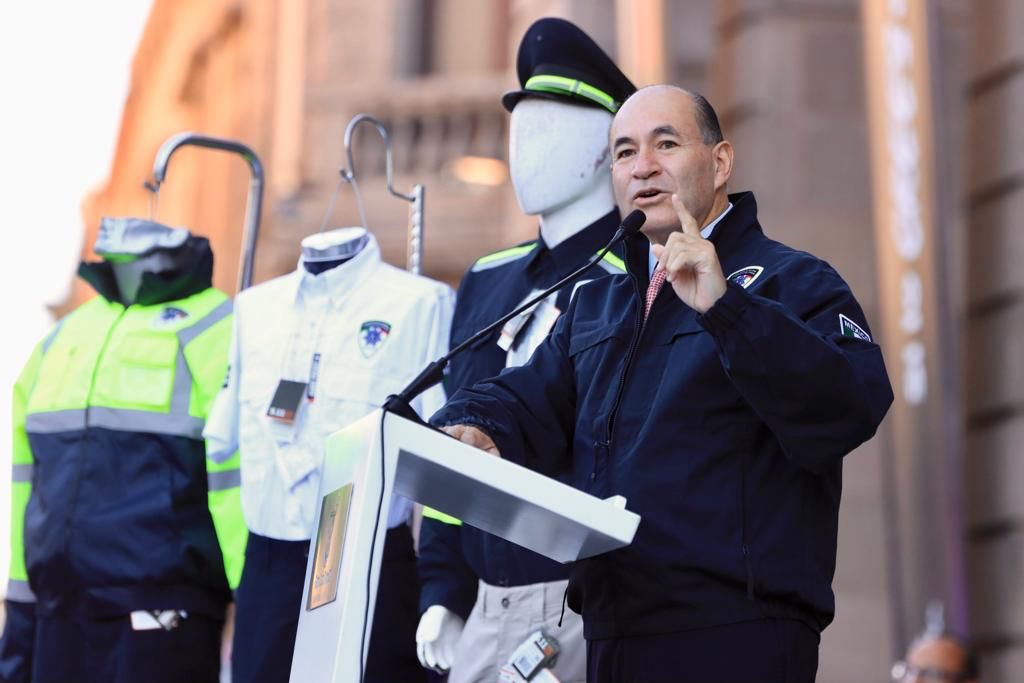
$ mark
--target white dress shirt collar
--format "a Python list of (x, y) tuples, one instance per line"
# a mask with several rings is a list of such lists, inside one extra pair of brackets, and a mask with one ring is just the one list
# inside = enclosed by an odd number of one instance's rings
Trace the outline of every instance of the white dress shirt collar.
[(318, 274), (314, 274), (306, 270), (302, 256), (298, 261), (290, 299), (294, 300), (301, 290), (311, 289), (316, 292), (320, 287), (325, 288), (333, 306), (337, 305), (356, 283), (365, 283), (366, 279), (381, 262), (379, 245), (373, 235), (369, 234), (367, 244), (354, 257)]

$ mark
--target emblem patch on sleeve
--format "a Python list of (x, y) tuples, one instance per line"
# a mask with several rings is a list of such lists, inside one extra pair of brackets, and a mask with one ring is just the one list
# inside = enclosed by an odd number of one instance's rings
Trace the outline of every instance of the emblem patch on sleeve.
[(359, 344), (360, 350), (364, 356), (368, 358), (378, 351), (386, 340), (390, 333), (391, 325), (385, 322), (379, 321), (367, 321), (361, 324), (359, 339)]
[(760, 266), (752, 265), (738, 270), (729, 275), (726, 280), (735, 282), (745, 289), (757, 279), (765, 269)]
[(843, 314), (839, 314), (841, 335), (848, 337), (853, 337), (871, 342), (872, 340), (869, 334), (853, 321)]

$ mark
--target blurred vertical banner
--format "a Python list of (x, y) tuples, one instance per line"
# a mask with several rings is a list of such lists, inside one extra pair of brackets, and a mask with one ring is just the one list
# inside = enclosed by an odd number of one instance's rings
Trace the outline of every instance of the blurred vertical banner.
[(862, 0), (867, 93), (881, 318), (877, 331), (896, 397), (888, 421), (889, 444), (883, 476), (889, 510), (888, 547), (895, 647), (900, 654), (912, 636), (923, 629), (926, 604), (933, 599), (944, 602), (948, 625), (966, 635), (968, 618), (965, 571), (962, 475), (963, 427), (959, 408), (960, 383), (947, 258), (951, 219), (942, 169), (942, 148), (936, 145), (937, 113), (934, 101), (936, 77), (937, 25), (933, 14), (938, 4), (927, 0)]

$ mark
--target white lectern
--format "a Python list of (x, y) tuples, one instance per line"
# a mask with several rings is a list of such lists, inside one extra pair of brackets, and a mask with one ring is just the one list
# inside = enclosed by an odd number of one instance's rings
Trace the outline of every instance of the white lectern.
[(321, 505), (314, 524), (315, 534), (311, 544), (290, 679), (291, 683), (358, 683), (369, 642), (390, 497), (393, 492), (453, 516), (473, 526), (562, 562), (585, 558), (631, 544), (640, 518), (611, 501), (602, 500), (515, 464), (490, 455), (400, 416), (378, 410), (328, 438), (320, 488)]

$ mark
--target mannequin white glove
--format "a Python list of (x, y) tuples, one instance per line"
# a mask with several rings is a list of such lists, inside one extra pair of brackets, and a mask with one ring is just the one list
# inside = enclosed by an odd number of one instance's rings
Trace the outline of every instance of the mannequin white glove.
[(451, 668), (457, 643), (465, 625), (464, 619), (441, 605), (433, 605), (426, 610), (420, 619), (416, 634), (417, 656), (422, 666), (438, 673), (445, 673)]

